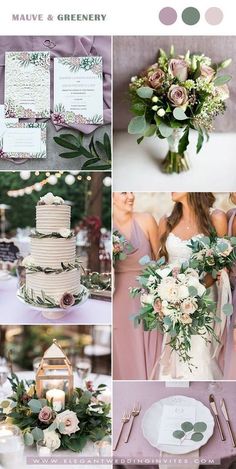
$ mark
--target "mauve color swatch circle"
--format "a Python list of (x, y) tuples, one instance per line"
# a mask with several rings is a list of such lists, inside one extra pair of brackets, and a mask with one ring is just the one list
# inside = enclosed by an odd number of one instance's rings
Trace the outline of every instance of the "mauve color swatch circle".
[(200, 11), (193, 7), (188, 7), (184, 9), (182, 13), (182, 18), (183, 22), (187, 25), (194, 25), (198, 23), (200, 18)]
[(217, 25), (221, 23), (223, 19), (223, 13), (221, 9), (217, 7), (212, 7), (208, 9), (205, 14), (205, 18), (209, 25)]
[(176, 10), (170, 7), (164, 7), (159, 13), (159, 20), (165, 25), (171, 25), (175, 23), (177, 19), (177, 14)]

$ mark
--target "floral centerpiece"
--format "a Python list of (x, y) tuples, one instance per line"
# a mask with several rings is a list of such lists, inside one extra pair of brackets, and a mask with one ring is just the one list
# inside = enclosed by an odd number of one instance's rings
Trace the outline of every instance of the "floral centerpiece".
[(192, 254), (189, 263), (191, 267), (198, 270), (200, 274), (204, 272), (205, 273), (210, 273), (215, 280), (219, 271), (225, 268), (230, 270), (235, 262), (236, 260), (236, 237), (218, 237), (216, 233), (212, 232), (209, 236), (200, 237), (191, 240), (188, 246), (192, 249)]
[(131, 288), (131, 293), (133, 297), (140, 296), (141, 308), (139, 314), (134, 317), (135, 324), (138, 325), (142, 324), (144, 331), (149, 331), (155, 329), (159, 330), (163, 334), (167, 333), (170, 338), (169, 344), (172, 350), (176, 351), (182, 360), (188, 363), (191, 370), (191, 337), (196, 334), (202, 337), (203, 340), (209, 341), (209, 334), (217, 340), (213, 327), (214, 319), (215, 304), (209, 297), (206, 288), (201, 282), (197, 271), (191, 268), (186, 264), (179, 267), (168, 265), (164, 265), (165, 261), (163, 257), (158, 261), (149, 261), (138, 279), (141, 287), (135, 288)]
[(113, 260), (114, 262), (118, 260), (124, 260), (128, 257), (127, 256), (133, 249), (132, 245), (128, 242), (124, 236), (117, 230), (113, 232), (112, 240), (113, 246)]
[(163, 164), (163, 170), (168, 173), (179, 172), (190, 169), (185, 153), (189, 143), (189, 132), (191, 128), (198, 132), (197, 153), (199, 152), (205, 139), (208, 139), (209, 134), (213, 129), (214, 118), (219, 114), (223, 114), (226, 108), (225, 102), (229, 95), (227, 84), (231, 79), (231, 75), (219, 75), (220, 72), (230, 65), (232, 59), (228, 59), (218, 64), (213, 64), (212, 59), (202, 54), (191, 54), (189, 50), (183, 55), (176, 55), (173, 45), (169, 54), (161, 49), (155, 64), (151, 65), (138, 76), (132, 77), (129, 87), (129, 91), (131, 102), (131, 110), (136, 116), (129, 122), (128, 133), (141, 135), (138, 139), (138, 144), (146, 137), (155, 135), (168, 141), (169, 149)]
[(6, 415), (6, 420), (18, 426), (21, 430), (24, 437), (24, 441), (27, 446), (31, 446), (35, 444), (39, 441), (43, 441), (50, 450), (54, 451), (59, 448), (64, 449), (68, 449), (75, 452), (80, 452), (88, 441), (94, 442), (99, 440), (110, 434), (110, 405), (103, 396), (103, 392), (107, 386), (100, 384), (96, 390), (90, 380), (86, 384), (86, 389), (75, 388), (71, 396), (67, 401), (65, 405), (65, 409), (59, 412), (55, 411), (53, 406), (53, 402), (46, 399), (39, 399), (36, 393), (35, 382), (19, 380), (14, 373), (9, 380), (11, 384), (13, 393), (10, 397), (1, 402), (0, 405)]

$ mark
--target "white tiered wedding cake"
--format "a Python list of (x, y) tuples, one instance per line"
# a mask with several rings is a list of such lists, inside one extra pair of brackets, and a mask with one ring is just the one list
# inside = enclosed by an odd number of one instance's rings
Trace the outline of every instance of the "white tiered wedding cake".
[(36, 207), (36, 229), (31, 236), (31, 255), (25, 258), (23, 262), (26, 268), (26, 284), (23, 292), (24, 298), (27, 302), (49, 308), (57, 307), (66, 308), (74, 305), (81, 301), (80, 272), (79, 262), (76, 258), (76, 239), (70, 228), (71, 211), (71, 207), (65, 204), (63, 199), (55, 196), (50, 192), (43, 197), (41, 197)]

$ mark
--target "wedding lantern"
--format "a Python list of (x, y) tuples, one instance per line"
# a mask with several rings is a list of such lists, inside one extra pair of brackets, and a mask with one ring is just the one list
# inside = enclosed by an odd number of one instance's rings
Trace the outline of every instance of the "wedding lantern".
[(65, 406), (65, 397), (66, 395), (70, 396), (73, 389), (73, 374), (72, 365), (55, 339), (54, 339), (52, 345), (46, 350), (36, 373), (36, 390), (38, 398), (46, 398), (52, 402), (54, 410), (62, 410)]

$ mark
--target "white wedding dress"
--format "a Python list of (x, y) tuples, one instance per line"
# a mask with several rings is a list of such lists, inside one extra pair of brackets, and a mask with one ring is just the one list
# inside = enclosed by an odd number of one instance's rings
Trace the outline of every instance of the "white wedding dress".
[[(211, 345), (206, 343), (202, 337), (197, 335), (191, 337), (191, 350), (190, 354), (192, 358), (191, 362), (193, 365), (191, 372), (187, 364), (180, 360), (179, 355), (173, 351), (169, 356), (168, 363), (164, 363), (161, 358), (161, 362), (159, 372), (159, 380), (164, 380), (164, 381), (173, 379), (180, 380), (217, 380), (222, 379), (222, 374), (215, 359), (212, 358), (212, 352)], [(166, 246), (169, 256), (169, 262), (170, 264), (179, 266), (188, 260), (192, 252), (188, 245), (191, 240), (183, 240), (172, 233), (170, 233), (166, 241)], [(211, 296), (216, 302), (217, 290), (215, 285), (211, 289)], [(165, 353), (166, 341), (168, 344), (168, 338), (164, 336), (162, 354), (162, 359)], [(204, 236), (200, 234), (197, 236)]]

